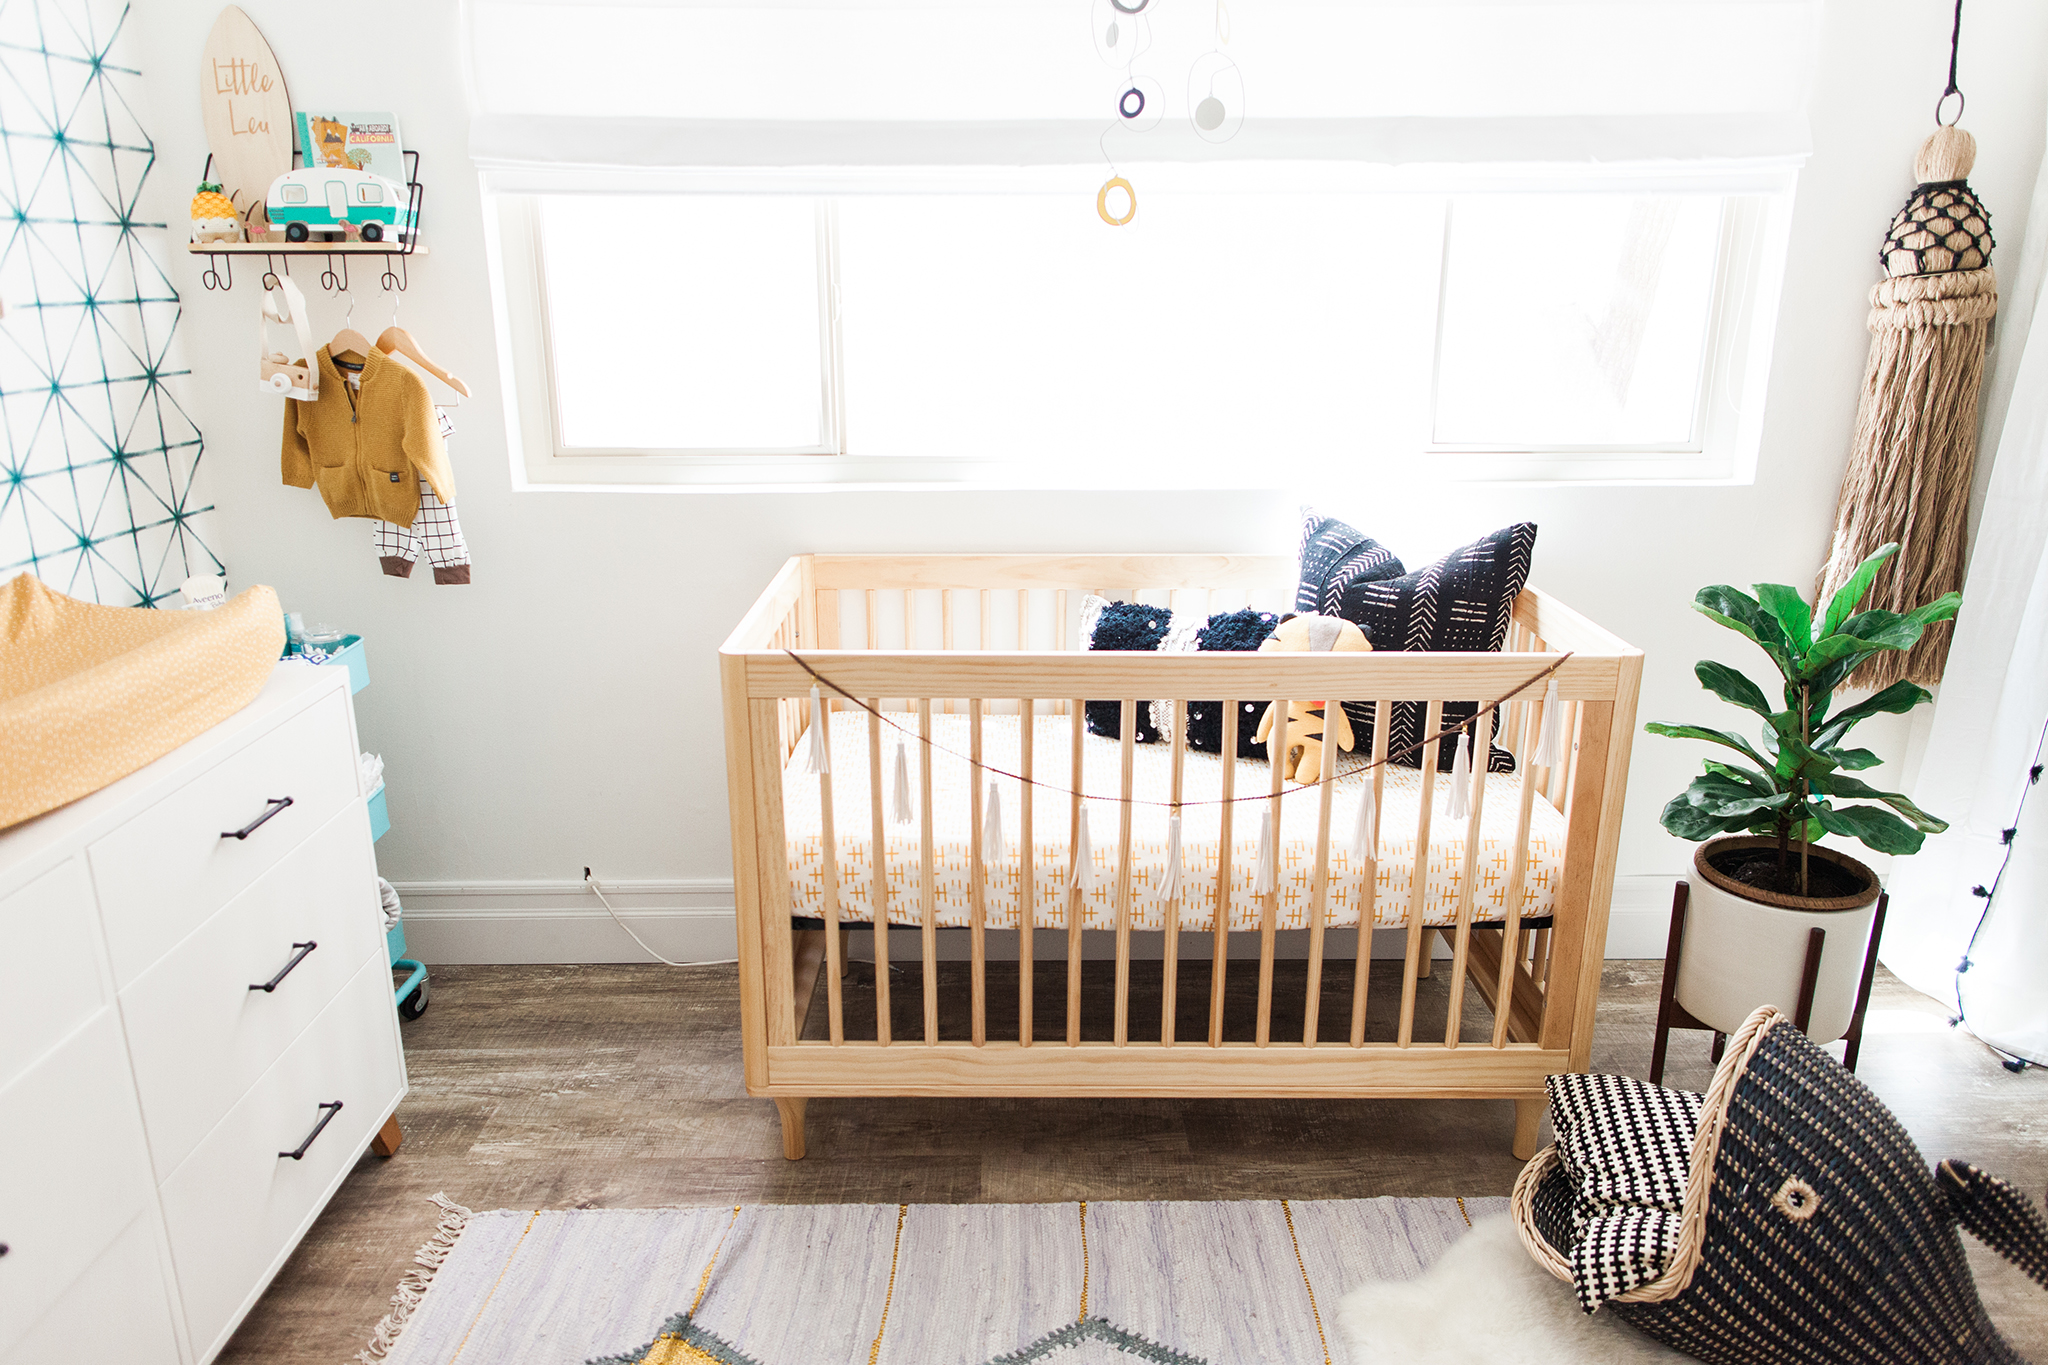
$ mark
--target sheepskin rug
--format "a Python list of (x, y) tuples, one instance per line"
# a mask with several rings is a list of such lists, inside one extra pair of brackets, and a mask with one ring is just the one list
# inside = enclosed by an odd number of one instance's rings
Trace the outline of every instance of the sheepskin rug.
[(1690, 1359), (1636, 1332), (1610, 1312), (1582, 1314), (1571, 1285), (1553, 1278), (1529, 1257), (1506, 1214), (1481, 1220), (1417, 1279), (1367, 1284), (1345, 1296), (1338, 1304), (1337, 1325), (1356, 1365), (1640, 1365)]

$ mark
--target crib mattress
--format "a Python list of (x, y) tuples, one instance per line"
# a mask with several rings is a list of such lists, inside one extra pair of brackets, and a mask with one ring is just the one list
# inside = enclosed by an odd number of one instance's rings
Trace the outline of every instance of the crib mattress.
[[(891, 713), (912, 735), (881, 726), (887, 916), (889, 924), (921, 925), (920, 761), (931, 760), (935, 922), (951, 928), (971, 925), (970, 874), (973, 783), (969, 716), (934, 714), (931, 748), (917, 742), (915, 716)], [(1390, 764), (1382, 774), (1377, 865), (1351, 857), (1352, 834), (1370, 777), (1358, 756), (1342, 755), (1334, 797), (1326, 926), (1355, 928), (1366, 905), (1376, 928), (1406, 925), (1416, 863), (1422, 773)], [(872, 922), (875, 918), (868, 715), (848, 709), (827, 717), (841, 922)], [(1042, 929), (1068, 926), (1072, 716), (1035, 717), (1033, 808), (1033, 924)], [(1131, 865), (1132, 927), (1161, 930), (1171, 913), (1164, 888), (1173, 749), (1164, 743), (1134, 746)], [(1189, 751), (1183, 771), (1181, 928), (1212, 928), (1219, 864), (1223, 757)], [(1115, 929), (1122, 748), (1116, 740), (1085, 735), (1080, 783), (1089, 825), (1093, 874), (1080, 898), (1083, 928)], [(793, 915), (825, 916), (821, 781), (807, 770), (807, 742), (800, 742), (784, 770), (783, 801)], [(1276, 927), (1308, 929), (1320, 791), (1289, 784), (1281, 795)], [(1473, 914), (1476, 921), (1504, 921), (1522, 775), (1490, 773), (1485, 781)], [(1467, 820), (1448, 816), (1448, 779), (1438, 779), (1424, 876), (1423, 923), (1455, 924), (1465, 859)], [(1533, 802), (1521, 912), (1525, 918), (1552, 914), (1564, 863), (1564, 818), (1540, 793)], [(983, 774), (1000, 789), (1006, 855), (987, 869), (983, 923), (991, 929), (1019, 926), (1021, 784), (1012, 778)], [(1234, 804), (1228, 895), (1229, 927), (1235, 931), (1260, 928), (1261, 900), (1252, 890), (1264, 799)], [(983, 763), (1020, 773), (1020, 716), (990, 714), (983, 719)], [(897, 745), (905, 746), (913, 820), (889, 820)], [(1265, 760), (1237, 760), (1236, 796), (1263, 795), (1272, 779)]]

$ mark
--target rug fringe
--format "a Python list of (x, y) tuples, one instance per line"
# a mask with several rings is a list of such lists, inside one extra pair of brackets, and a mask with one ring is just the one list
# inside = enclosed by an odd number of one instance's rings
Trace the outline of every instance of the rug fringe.
[(416, 1267), (402, 1277), (391, 1300), (391, 1308), (374, 1329), (368, 1346), (354, 1358), (363, 1365), (374, 1365), (389, 1353), (474, 1212), (449, 1200), (443, 1192), (429, 1198), (442, 1212), (435, 1235), (417, 1250), (413, 1259)]

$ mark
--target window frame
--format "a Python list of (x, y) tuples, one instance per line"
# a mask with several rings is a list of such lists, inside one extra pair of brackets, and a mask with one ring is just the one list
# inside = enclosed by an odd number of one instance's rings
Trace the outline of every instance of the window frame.
[[(968, 432), (960, 455), (898, 457), (851, 454), (846, 424), (835, 198), (859, 193), (1047, 192), (1042, 174), (1012, 179), (992, 169), (949, 173), (936, 184), (930, 174), (680, 171), (644, 176), (548, 175), (485, 188), (485, 225), (502, 372), (513, 378), (507, 399), (515, 487), (632, 491), (1071, 489), (1077, 476), (1046, 477), (1015, 462), (975, 456)], [(821, 357), (821, 440), (814, 446), (776, 449), (572, 448), (561, 441), (548, 330), (540, 199), (549, 195), (635, 193), (795, 194), (817, 200)], [(1545, 169), (1533, 174), (1421, 175), (1370, 185), (1448, 198), (1479, 193), (1699, 193), (1724, 198), (1715, 289), (1694, 439), (1674, 445), (1423, 444), (1417, 451), (1448, 481), (1537, 484), (1742, 484), (1754, 481), (1798, 172), (1796, 164), (1699, 172)], [(1285, 487), (1327, 480), (1328, 467), (1251, 475), (1227, 487)], [(1305, 168), (1294, 194), (1352, 187), (1358, 177)], [(1112, 471), (1090, 481), (1090, 488), (1157, 486), (1156, 472)], [(1442, 317), (1440, 302), (1432, 325), (1430, 428), (1432, 436)], [(1443, 273), (1451, 214), (1446, 204), (1437, 267)]]

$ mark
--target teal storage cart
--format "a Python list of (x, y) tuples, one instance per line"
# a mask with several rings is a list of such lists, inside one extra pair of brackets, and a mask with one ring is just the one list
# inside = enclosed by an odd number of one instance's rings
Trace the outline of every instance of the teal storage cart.
[(402, 919), (387, 932), (387, 946), (392, 970), (409, 969), (406, 978), (395, 990), (397, 1009), (403, 1020), (414, 1020), (423, 1014), (429, 1003), (428, 972), (423, 964), (406, 956), (407, 948)]

